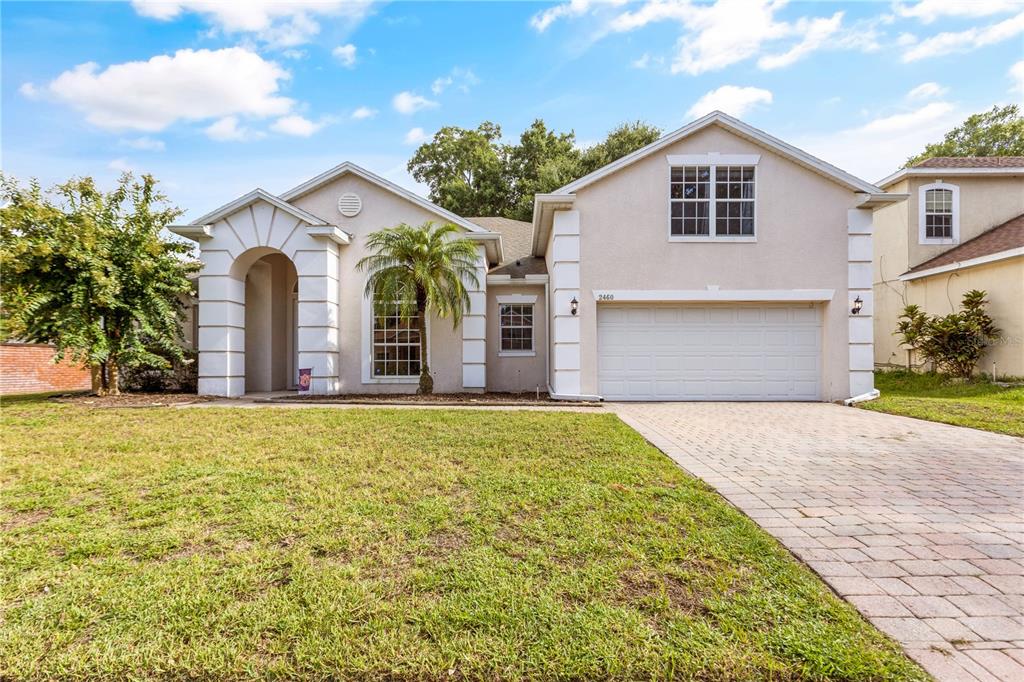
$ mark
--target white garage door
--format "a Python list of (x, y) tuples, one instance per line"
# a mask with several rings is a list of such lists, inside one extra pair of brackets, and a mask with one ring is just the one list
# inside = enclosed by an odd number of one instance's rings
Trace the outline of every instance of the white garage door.
[(731, 304), (715, 305), (600, 305), (598, 316), (598, 373), (600, 394), (607, 400), (818, 400), (820, 395), (821, 329), (820, 308), (812, 304), (766, 305)]

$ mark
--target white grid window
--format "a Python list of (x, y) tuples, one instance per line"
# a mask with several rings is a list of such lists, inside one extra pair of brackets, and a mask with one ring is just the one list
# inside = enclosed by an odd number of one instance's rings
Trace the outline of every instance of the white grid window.
[(514, 352), (530, 352), (534, 351), (533, 342), (533, 304), (501, 304), (499, 312), (500, 320), (500, 327), (501, 351)]
[(715, 170), (715, 219), (717, 236), (754, 236), (754, 166), (717, 166)]
[(925, 236), (930, 239), (935, 238), (949, 239), (953, 237), (953, 191), (948, 189), (928, 189), (925, 194)]
[(401, 317), (397, 304), (381, 310), (375, 310), (373, 318), (373, 377), (409, 377), (418, 376), (420, 372), (420, 336), (415, 317)]
[(670, 236), (675, 237), (753, 237), (755, 233), (754, 203), (755, 199), (755, 166), (686, 165), (671, 167), (670, 192)]
[(671, 168), (671, 235), (676, 236), (705, 236), (709, 234), (709, 220), (711, 188), (711, 166), (685, 166)]

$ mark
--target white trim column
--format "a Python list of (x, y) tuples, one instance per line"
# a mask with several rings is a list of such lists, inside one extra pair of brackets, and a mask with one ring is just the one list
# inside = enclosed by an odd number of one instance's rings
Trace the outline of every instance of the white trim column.
[(298, 368), (312, 368), (310, 394), (335, 394), (340, 391), (339, 366), (339, 349), (340, 345), (339, 326), (339, 248), (337, 244), (322, 239), (323, 248), (315, 250), (298, 250), (292, 255), (298, 276), (298, 295), (297, 344)]
[[(848, 321), (849, 383), (850, 397), (860, 396), (873, 390), (874, 353), (873, 348), (873, 293), (872, 284), (873, 270), (872, 266), (873, 248), (872, 240), (873, 226), (873, 211), (869, 209), (848, 209), (848, 297), (846, 303)], [(859, 314), (852, 314), (853, 301), (859, 296), (863, 303)]]
[(462, 320), (462, 385), (464, 389), (481, 390), (486, 389), (486, 310), (487, 306), (486, 295), (487, 261), (485, 247), (481, 245), (476, 248), (478, 253), (476, 272), (478, 283), (474, 288), (470, 282), (467, 286), (470, 302), (469, 309), (465, 311)]
[(245, 281), (228, 275), (228, 268), (219, 268), (216, 257), (207, 259), (211, 254), (203, 253), (204, 268), (199, 278), (198, 347), (198, 394), (227, 397), (239, 397), (245, 394)]
[(558, 396), (577, 396), (581, 394), (581, 328), (579, 316), (571, 313), (571, 301), (575, 298), (582, 310), (580, 283), (580, 221), (579, 210), (554, 211), (553, 217), (551, 253), (552, 270), (550, 276), (552, 295), (550, 317), (553, 321), (552, 339), (553, 351), (551, 360), (552, 374), (552, 392)]

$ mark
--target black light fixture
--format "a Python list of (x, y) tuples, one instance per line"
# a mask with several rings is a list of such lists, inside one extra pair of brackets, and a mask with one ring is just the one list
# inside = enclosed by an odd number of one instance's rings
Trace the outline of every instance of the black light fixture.
[(851, 313), (855, 315), (859, 314), (863, 306), (863, 302), (860, 296), (858, 295), (853, 302), (853, 305), (851, 309)]
[(578, 301), (574, 296), (570, 302), (570, 309), (572, 316), (576, 316), (578, 312)]

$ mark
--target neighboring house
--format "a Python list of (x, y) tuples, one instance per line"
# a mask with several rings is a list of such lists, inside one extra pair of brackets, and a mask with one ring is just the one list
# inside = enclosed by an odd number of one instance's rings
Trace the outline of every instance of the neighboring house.
[(353, 164), (345, 163), (276, 197), (259, 189), (173, 232), (199, 241), (204, 268), (200, 276), (198, 328), (200, 393), (230, 395), (295, 387), (298, 368), (312, 368), (313, 393), (414, 392), (419, 368), (417, 331), (396, 316), (377, 316), (364, 294), (365, 274), (355, 271), (367, 233), (400, 223), (451, 222), (479, 246), (479, 278), (461, 326), (453, 330), (449, 320), (428, 320), (430, 365), (438, 392), (547, 390), (559, 398), (597, 397), (618, 400), (838, 400), (873, 390), (871, 263), (873, 209), (900, 199), (725, 114), (714, 112), (553, 193), (536, 196), (533, 224), (499, 218), (461, 218)]
[(916, 304), (929, 314), (944, 315), (958, 309), (964, 292), (974, 289), (986, 290), (990, 302), (989, 309), (1003, 337), (992, 345), (979, 363), (978, 370), (1004, 376), (1024, 376), (1024, 157), (934, 157), (900, 170), (879, 183), (886, 191), (908, 195), (907, 202), (879, 208), (875, 215), (874, 276), (875, 308), (875, 362), (880, 366), (907, 366), (908, 353), (893, 333), (905, 305)]
[(54, 349), (51, 345), (15, 342), (5, 342), (0, 345), (0, 395), (25, 394), (61, 391), (82, 391), (91, 389), (91, 376), (88, 368), (66, 360), (54, 363)]

